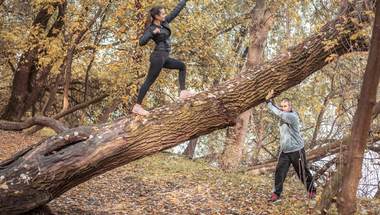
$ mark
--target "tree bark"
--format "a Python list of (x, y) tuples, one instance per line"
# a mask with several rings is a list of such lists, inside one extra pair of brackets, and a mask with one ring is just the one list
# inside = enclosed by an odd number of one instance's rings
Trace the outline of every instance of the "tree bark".
[[(275, 6), (272, 6), (265, 11), (264, 10), (265, 4), (265, 0), (257, 0), (254, 8), (252, 11), (254, 15), (250, 32), (249, 43), (253, 45), (248, 48), (248, 58), (246, 64), (246, 69), (250, 70), (255, 66), (263, 62), (263, 52), (266, 45), (266, 41), (268, 33), (274, 21)], [(224, 141), (224, 146), (225, 146), (220, 164), (221, 168), (227, 171), (233, 170), (237, 167), (242, 154), (242, 151), (244, 146), (245, 138), (248, 126), (249, 119), (252, 114), (252, 110), (248, 110), (243, 113), (237, 117), (236, 121), (236, 125), (227, 129), (227, 135)]]
[[(237, 116), (264, 101), (268, 91), (274, 88), (276, 93), (282, 92), (297, 84), (327, 64), (325, 60), (330, 55), (331, 50), (325, 48), (325, 40), (348, 37), (362, 28), (358, 26), (351, 22), (360, 12), (361, 22), (367, 23), (367, 19), (364, 12), (350, 7), (346, 19), (340, 18), (329, 21), (321, 30), (306, 39), (302, 50), (300, 44), (267, 62), (257, 66), (228, 81), (185, 101), (176, 101), (158, 108), (151, 109), (149, 116), (143, 117), (133, 114), (106, 124), (73, 128), (38, 143), (28, 151), (24, 151), (24, 156), (13, 157), (14, 162), (4, 161), (0, 166), (0, 205), (0, 213), (7, 214), (15, 214), (25, 212), (45, 204), (75, 186), (107, 171), (136, 160), (173, 147), (184, 142), (229, 126), (233, 124)], [(338, 39), (334, 47), (334, 53), (341, 55), (358, 50), (363, 51), (368, 50), (368, 44), (365, 39), (359, 37), (356, 41), (357, 45), (350, 46), (349, 39)], [(340, 32), (334, 27), (338, 24), (345, 27), (346, 32)]]
[(254, 128), (254, 129), (258, 130), (257, 135), (256, 133), (257, 140), (255, 141), (256, 145), (254, 152), (253, 150), (253, 155), (251, 161), (251, 166), (254, 166), (258, 164), (259, 160), (259, 156), (262, 145), (262, 143), (264, 139), (264, 124), (263, 109), (263, 104), (261, 104), (260, 107), (260, 127)]
[(198, 138), (196, 138), (191, 140), (190, 140), (188, 145), (184, 152), (181, 154), (183, 155), (191, 159), (192, 159), (194, 155), (197, 142)]
[[(51, 67), (50, 65), (43, 68), (40, 73), (41, 73), (40, 78), (36, 82), (37, 73), (38, 73), (36, 64), (38, 61), (38, 49), (40, 48), (37, 37), (30, 35), (28, 39), (29, 43), (35, 44), (34, 48), (23, 53), (18, 64), (14, 77), (12, 85), (12, 92), (8, 103), (2, 111), (0, 118), (11, 121), (20, 121), (25, 112), (41, 97), (41, 90), (45, 83), (47, 75), (50, 71)], [(33, 27), (39, 27), (46, 30), (48, 26), (48, 22), (53, 14), (48, 13), (48, 7), (42, 7), (42, 8), (37, 15), (33, 23)], [(63, 27), (63, 22), (60, 18), (64, 13), (67, 2), (58, 1), (50, 3), (55, 9), (59, 8), (59, 15), (54, 24), (53, 27), (59, 30)], [(57, 36), (57, 33), (53, 33), (52, 29), (49, 30), (48, 37), (53, 37)]]
[(359, 181), (361, 177), (363, 157), (368, 135), (372, 114), (372, 110), (376, 102), (376, 94), (380, 76), (380, 4), (377, 4), (375, 19), (375, 23), (374, 24), (368, 61), (359, 98), (358, 106), (353, 120), (352, 135), (348, 151), (347, 171), (343, 179), (342, 192), (339, 200), (339, 204), (338, 208), (339, 214), (353, 214), (356, 210), (356, 194)]
[(244, 144), (245, 140), (246, 132), (248, 128), (248, 124), (249, 118), (252, 112), (251, 110), (248, 110), (243, 113), (237, 117), (236, 122), (234, 126), (228, 128), (227, 131), (226, 137), (224, 141), (224, 149), (221, 155), (221, 159), (220, 166), (223, 170), (227, 171), (231, 171), (237, 168), (241, 157)]

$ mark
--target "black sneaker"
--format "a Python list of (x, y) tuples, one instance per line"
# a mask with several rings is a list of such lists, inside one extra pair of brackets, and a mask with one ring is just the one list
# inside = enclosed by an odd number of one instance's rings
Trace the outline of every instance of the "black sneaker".
[(313, 191), (309, 193), (309, 199), (315, 199), (317, 195), (316, 192), (317, 191)]
[(269, 202), (274, 202), (280, 199), (280, 196), (277, 196), (277, 195), (273, 193), (272, 197), (270, 197), (272, 198), (267, 201)]

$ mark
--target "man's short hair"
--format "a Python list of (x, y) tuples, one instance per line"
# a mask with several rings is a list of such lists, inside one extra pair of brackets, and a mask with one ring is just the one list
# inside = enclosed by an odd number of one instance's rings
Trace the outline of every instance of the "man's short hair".
[(289, 105), (290, 107), (291, 105), (291, 100), (287, 98), (284, 98), (280, 101), (282, 102), (286, 101)]

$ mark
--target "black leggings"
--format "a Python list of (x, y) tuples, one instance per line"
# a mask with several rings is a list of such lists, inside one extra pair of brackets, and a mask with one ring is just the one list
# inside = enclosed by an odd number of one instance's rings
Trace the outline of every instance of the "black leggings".
[(155, 51), (151, 54), (150, 58), (150, 62), (151, 62), (147, 77), (139, 92), (137, 103), (141, 105), (142, 101), (150, 87), (154, 82), (160, 73), (162, 69), (162, 68), (175, 69), (179, 69), (179, 75), (180, 89), (185, 91), (186, 66), (184, 62), (168, 57), (170, 52), (159, 51)]

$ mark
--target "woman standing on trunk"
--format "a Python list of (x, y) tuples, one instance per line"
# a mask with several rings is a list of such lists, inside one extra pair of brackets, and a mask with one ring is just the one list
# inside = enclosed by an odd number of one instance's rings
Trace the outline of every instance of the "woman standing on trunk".
[(150, 62), (151, 62), (147, 77), (139, 92), (137, 102), (134, 106), (132, 112), (141, 115), (146, 115), (150, 113), (143, 109), (141, 105), (142, 101), (150, 87), (154, 82), (163, 68), (174, 69), (179, 69), (180, 95), (180, 99), (186, 99), (195, 96), (196, 94), (188, 91), (185, 86), (186, 70), (186, 65), (181, 61), (169, 57), (171, 49), (171, 42), (170, 38), (171, 34), (171, 30), (169, 24), (180, 12), (185, 7), (187, 0), (182, 0), (173, 10), (169, 15), (165, 15), (164, 9), (160, 6), (155, 6), (149, 11), (145, 26), (145, 32), (139, 41), (139, 45), (142, 46), (146, 45), (151, 38), (156, 44), (156, 46), (150, 57)]

